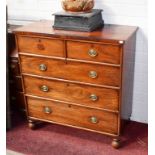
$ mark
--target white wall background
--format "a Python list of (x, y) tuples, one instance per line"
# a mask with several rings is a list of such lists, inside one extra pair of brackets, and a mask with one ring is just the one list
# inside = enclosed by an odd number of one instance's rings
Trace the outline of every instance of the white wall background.
[[(148, 37), (147, 30), (147, 0), (95, 0), (96, 4), (95, 3), (95, 8), (99, 8), (104, 10), (103, 14), (103, 18), (105, 23), (125, 25), (129, 25), (138, 26), (139, 28), (137, 35), (136, 54), (135, 63), (134, 84), (133, 107), (131, 119), (140, 122), (148, 122), (148, 94), (147, 96), (148, 88), (147, 83), (148, 75), (147, 77), (148, 69), (148, 61), (147, 56), (148, 58), (147, 35)], [(7, 0), (8, 8), (8, 15), (9, 23), (14, 24), (26, 24), (35, 20), (49, 19), (53, 20), (52, 13), (62, 10), (60, 0)], [(128, 63), (133, 63), (132, 61)]]

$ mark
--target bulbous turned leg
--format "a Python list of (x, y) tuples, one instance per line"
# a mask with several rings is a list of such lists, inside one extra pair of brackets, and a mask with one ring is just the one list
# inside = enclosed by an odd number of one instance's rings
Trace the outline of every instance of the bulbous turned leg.
[(35, 125), (34, 121), (30, 120), (28, 120), (28, 125), (30, 129), (35, 129)]
[(121, 139), (115, 138), (112, 140), (112, 144), (111, 144), (113, 148), (117, 149), (120, 148), (121, 145), (120, 140)]

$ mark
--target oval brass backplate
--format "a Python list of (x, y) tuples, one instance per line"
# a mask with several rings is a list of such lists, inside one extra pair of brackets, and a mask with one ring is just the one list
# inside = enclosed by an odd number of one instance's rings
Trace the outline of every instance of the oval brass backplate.
[(40, 71), (46, 71), (47, 70), (47, 66), (44, 64), (40, 64), (39, 67)]
[(98, 122), (98, 121), (97, 117), (93, 116), (91, 117), (90, 118), (90, 122), (94, 124), (97, 124)]
[(40, 87), (41, 91), (46, 92), (50, 91), (49, 90), (48, 86), (44, 85), (42, 87), (41, 85), (41, 89)]
[(97, 76), (98, 76), (96, 71), (89, 71), (89, 77), (92, 78), (97, 78)]
[(44, 107), (44, 110), (43, 108), (44, 113), (48, 114), (52, 113), (52, 109), (49, 107)]
[(96, 94), (92, 94), (89, 96), (90, 100), (95, 101), (99, 100), (98, 99), (98, 96)]
[(98, 55), (97, 51), (93, 50), (95, 49), (90, 49), (88, 52), (89, 56), (92, 57), (96, 57)]

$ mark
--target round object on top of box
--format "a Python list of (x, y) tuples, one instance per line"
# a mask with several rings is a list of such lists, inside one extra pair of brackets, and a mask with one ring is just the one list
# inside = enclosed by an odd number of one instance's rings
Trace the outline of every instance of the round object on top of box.
[(93, 9), (94, 5), (94, 0), (61, 0), (62, 6), (64, 10), (68, 12), (72, 12), (76, 13), (77, 12), (89, 12)]

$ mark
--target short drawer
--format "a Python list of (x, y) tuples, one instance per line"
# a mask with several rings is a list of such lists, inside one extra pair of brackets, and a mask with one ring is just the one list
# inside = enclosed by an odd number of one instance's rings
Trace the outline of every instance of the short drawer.
[(22, 72), (25, 73), (34, 74), (44, 76), (53, 77), (63, 79), (78, 81), (88, 83), (104, 85), (117, 86), (119, 86), (120, 82), (120, 69), (119, 67), (115, 67), (103, 65), (92, 64), (82, 63), (70, 61), (66, 62), (62, 60), (49, 59), (45, 58), (29, 57), (25, 56), (21, 56), (21, 62)]
[(77, 59), (81, 59), (91, 61), (101, 62), (105, 63), (120, 64), (121, 51), (120, 46), (112, 45), (107, 45), (91, 43), (87, 43), (72, 41), (68, 41), (67, 44), (67, 52), (68, 58)]
[(63, 50), (64, 52), (63, 46), (64, 48), (63, 41), (55, 39), (45, 38), (33, 37), (23, 36), (19, 36), (17, 37), (18, 39), (18, 44), (19, 52), (29, 53), (34, 54), (50, 56), (63, 57), (64, 57), (64, 54)]
[(109, 110), (118, 111), (119, 104), (119, 95), (118, 90), (113, 89), (109, 89), (97, 87), (88, 86), (86, 85), (76, 84), (59, 81), (53, 80), (49, 80), (38, 78), (28, 76), (24, 76), (24, 81), (26, 94), (38, 96), (48, 98), (50, 98), (63, 101), (74, 103), (95, 108), (107, 109)]
[(48, 121), (52, 121), (56, 123), (66, 124), (70, 125), (84, 128), (89, 129), (96, 131), (112, 133), (113, 134), (117, 134), (118, 130), (118, 115), (114, 113), (106, 112), (105, 112), (101, 110), (96, 110), (88, 108), (86, 108), (74, 105), (65, 104), (57, 102), (53, 102), (45, 100), (41, 100), (33, 98), (29, 98), (28, 96), (27, 100), (28, 106), (28, 114), (30, 117), (34, 117), (40, 119), (42, 119)]

